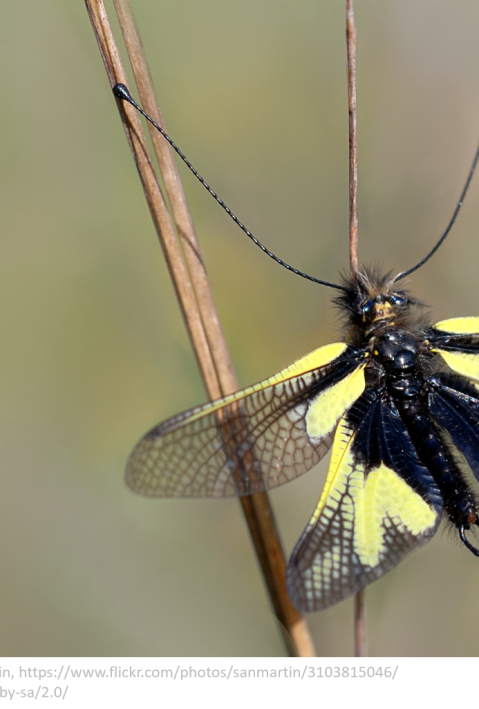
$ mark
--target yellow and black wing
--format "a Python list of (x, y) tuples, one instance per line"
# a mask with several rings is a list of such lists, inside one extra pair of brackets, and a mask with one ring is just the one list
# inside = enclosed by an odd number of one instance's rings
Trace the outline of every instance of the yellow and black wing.
[(126, 482), (133, 491), (149, 497), (225, 497), (251, 494), (281, 485), (311, 469), (329, 450), (339, 419), (364, 390), (364, 354), (342, 343), (336, 343), (316, 350), (271, 378), (231, 395), (175, 416), (158, 425), (139, 441), (127, 463)]
[(422, 465), (394, 404), (371, 387), (367, 389), (341, 420), (335, 435), (327, 479), (320, 500), (289, 561), (287, 571), (288, 592), (295, 606), (302, 611), (310, 612), (327, 608), (363, 588), (397, 565), (408, 552), (428, 541), (436, 533), (442, 514), (442, 499), (430, 472)]
[(439, 353), (450, 368), (462, 375), (479, 381), (479, 317), (462, 317), (445, 320), (435, 324), (427, 337), (431, 347), (431, 351)]

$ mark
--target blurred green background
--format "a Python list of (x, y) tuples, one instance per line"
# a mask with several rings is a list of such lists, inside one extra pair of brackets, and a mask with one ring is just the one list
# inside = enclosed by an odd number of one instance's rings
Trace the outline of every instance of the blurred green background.
[[(150, 501), (133, 496), (121, 481), (125, 461), (136, 440), (157, 421), (206, 399), (82, 1), (25, 0), (3, 4), (0, 13), (2, 251), (0, 262), (2, 303), (0, 586), (0, 654), (5, 655), (281, 655), (283, 649), (236, 501)], [(336, 279), (338, 270), (347, 268), (348, 182), (344, 3), (340, 0), (203, 0), (133, 0), (169, 132), (204, 175), (246, 224), (283, 259), (322, 278)], [(361, 0), (357, 1), (360, 253), (362, 262), (376, 262), (397, 271), (419, 261), (445, 227), (463, 185), (479, 135), (479, 5), (476, 0)], [(232, 356), (243, 386), (271, 374), (316, 347), (340, 336), (330, 291), (294, 277), (273, 264), (247, 241), (189, 174), (184, 180)], [(479, 563), (447, 530), (367, 591), (371, 655), (479, 655)], [(412, 278), (414, 293), (433, 306), (433, 319), (479, 313), (479, 180), (477, 176), (452, 236), (432, 262)], [(289, 554), (319, 494), (325, 466), (271, 494), (285, 546)], [(307, 618), (320, 655), (349, 655), (352, 651), (352, 601)]]

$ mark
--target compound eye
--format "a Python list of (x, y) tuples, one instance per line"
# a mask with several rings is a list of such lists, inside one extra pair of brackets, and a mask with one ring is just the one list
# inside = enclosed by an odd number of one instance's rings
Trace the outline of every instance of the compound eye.
[(369, 299), (361, 306), (360, 311), (362, 315), (366, 316), (371, 313), (374, 307), (374, 301), (371, 299)]
[(406, 305), (407, 303), (407, 297), (402, 295), (392, 294), (388, 296), (388, 302), (392, 305), (398, 307), (402, 307)]

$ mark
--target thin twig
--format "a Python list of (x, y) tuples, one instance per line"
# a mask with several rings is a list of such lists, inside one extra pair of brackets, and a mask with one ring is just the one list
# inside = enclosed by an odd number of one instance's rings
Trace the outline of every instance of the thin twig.
[(367, 623), (366, 614), (365, 591), (363, 589), (354, 595), (354, 634), (355, 656), (360, 657), (365, 657), (368, 655), (367, 646)]
[[(199, 249), (169, 147), (155, 135), (153, 139), (166, 189), (182, 246), (179, 246), (172, 223), (152, 167), (136, 112), (123, 102), (117, 101), (127, 136), (134, 156), (154, 223), (164, 252), (193, 348), (210, 398), (233, 391), (237, 385), (222, 333)], [(242, 506), (275, 613), (285, 632), (284, 636), (289, 654), (307, 657), (314, 656), (314, 650), (304, 618), (292, 605), (287, 595), (285, 583), (285, 560), (268, 497), (262, 493), (241, 498)], [(146, 109), (162, 124), (162, 119), (156, 106), (156, 100), (138, 32), (127, 0), (115, 0), (115, 5), (142, 101)], [(127, 83), (102, 0), (85, 0), (110, 83)]]
[[(346, 0), (346, 27), (347, 49), (348, 79), (349, 138), (349, 202), (350, 270), (352, 278), (357, 275), (359, 266), (358, 255), (358, 249), (357, 172), (357, 133), (356, 110), (356, 33), (353, 0)], [(363, 589), (357, 593), (354, 600), (354, 634), (355, 656), (363, 657), (367, 655), (366, 622), (365, 593)]]
[(358, 223), (357, 200), (357, 135), (356, 112), (356, 33), (353, 0), (346, 0), (347, 14), (346, 28), (347, 48), (348, 82), (349, 137), (349, 210), (350, 232), (350, 267), (351, 275), (357, 274), (359, 266), (358, 257)]

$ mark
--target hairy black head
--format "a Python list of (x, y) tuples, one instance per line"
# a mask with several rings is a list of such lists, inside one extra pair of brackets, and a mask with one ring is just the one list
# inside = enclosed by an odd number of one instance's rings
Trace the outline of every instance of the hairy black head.
[(373, 336), (382, 332), (387, 328), (392, 327), (402, 328), (411, 331), (424, 330), (428, 325), (424, 317), (424, 306), (410, 295), (407, 291), (398, 289), (390, 273), (382, 274), (376, 268), (362, 269), (356, 276), (343, 276), (342, 281), (347, 289), (334, 299), (346, 323), (346, 340), (356, 346), (364, 346), (365, 342)]

